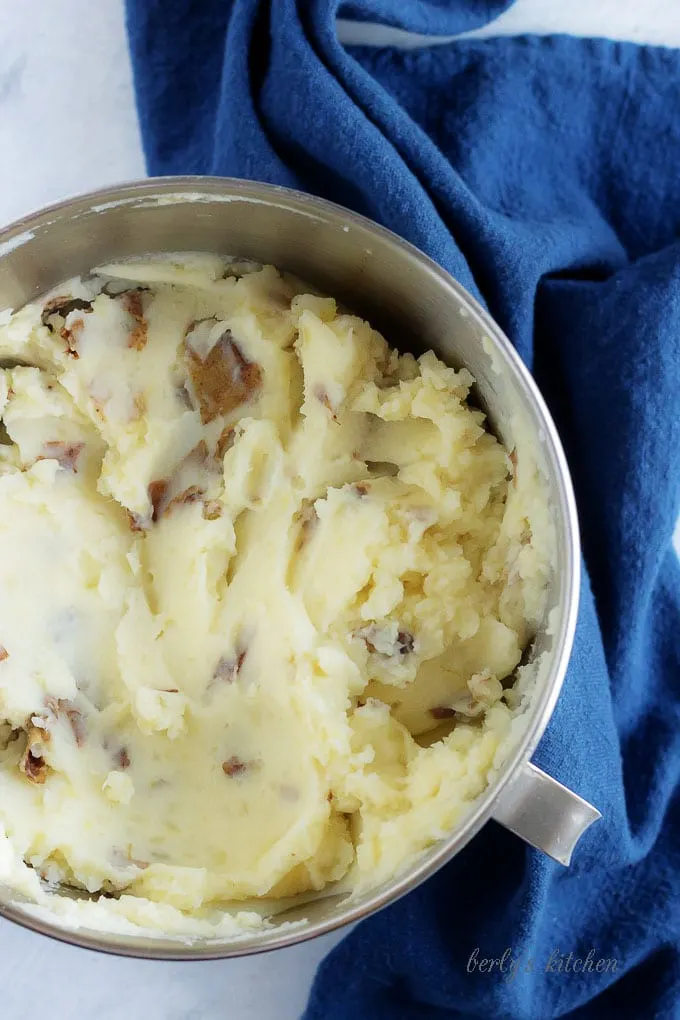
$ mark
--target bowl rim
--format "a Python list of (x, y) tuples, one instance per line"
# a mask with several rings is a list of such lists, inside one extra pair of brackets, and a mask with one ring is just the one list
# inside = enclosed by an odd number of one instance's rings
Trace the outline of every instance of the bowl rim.
[(490, 786), (478, 796), (459, 826), (387, 884), (333, 918), (288, 928), (265, 930), (254, 946), (246, 936), (216, 939), (190, 936), (151, 936), (144, 930), (128, 934), (62, 927), (9, 902), (0, 901), (0, 916), (58, 941), (109, 954), (139, 958), (180, 961), (222, 959), (262, 953), (298, 944), (356, 923), (397, 900), (429, 878), (462, 849), (489, 820), (498, 797), (532, 755), (544, 733), (559, 697), (572, 649), (578, 613), (580, 581), (580, 543), (577, 510), (571, 478), (558, 432), (538, 387), (506, 334), (474, 297), (440, 265), (414, 245), (383, 226), (340, 205), (299, 190), (240, 178), (196, 175), (177, 175), (132, 180), (69, 196), (28, 213), (0, 229), (0, 273), (4, 257), (33, 238), (34, 232), (48, 229), (56, 220), (99, 213), (119, 205), (144, 206), (159, 204), (153, 199), (174, 196), (177, 202), (256, 202), (278, 207), (341, 227), (358, 229), (392, 247), (454, 297), (480, 327), (504, 359), (504, 370), (513, 371), (524, 401), (533, 408), (544, 432), (547, 455), (552, 461), (558, 488), (554, 495), (563, 521), (566, 568), (565, 596), (546, 678), (531, 707), (527, 726)]

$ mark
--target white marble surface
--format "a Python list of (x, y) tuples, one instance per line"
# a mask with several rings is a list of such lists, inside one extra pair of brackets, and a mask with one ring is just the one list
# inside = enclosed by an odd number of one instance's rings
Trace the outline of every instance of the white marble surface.
[[(122, 0), (0, 0), (0, 224), (66, 195), (144, 175), (123, 24)], [(294, 948), (244, 960), (186, 964), (128, 960), (100, 955), (53, 942), (0, 920), (1, 1020), (22, 1020), (33, 1013), (54, 1020), (268, 1020), (295, 1020), (301, 1013), (314, 969), (338, 936), (332, 936)], [(518, 0), (514, 7), (481, 35), (564, 31), (582, 35), (600, 35), (666, 45), (680, 45), (680, 6), (671, 0)], [(342, 23), (342, 37), (347, 42), (423, 44), (394, 31)]]

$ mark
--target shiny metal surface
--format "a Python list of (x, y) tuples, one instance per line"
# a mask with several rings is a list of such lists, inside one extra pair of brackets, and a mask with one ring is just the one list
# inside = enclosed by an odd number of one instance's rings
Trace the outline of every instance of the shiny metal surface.
[(493, 808), (492, 817), (536, 848), (541, 850), (563, 865), (568, 866), (577, 842), (589, 826), (601, 818), (601, 813), (589, 803), (529, 761), (519, 767)]
[(242, 256), (273, 263), (292, 272), (342, 301), (349, 309), (368, 318), (396, 347), (418, 351), (430, 348), (451, 365), (465, 364), (477, 379), (476, 397), (499, 437), (512, 447), (521, 435), (538, 450), (551, 496), (557, 543), (550, 623), (536, 636), (535, 655), (546, 655), (549, 664), (530, 707), (527, 728), (491, 787), (479, 799), (460, 826), (389, 883), (348, 904), (337, 893), (285, 912), (280, 921), (304, 920), (300, 926), (259, 932), (237, 940), (180, 942), (164, 938), (68, 930), (26, 912), (7, 890), (0, 890), (0, 914), (43, 933), (87, 947), (110, 952), (167, 959), (200, 959), (241, 955), (288, 945), (358, 920), (412, 889), (458, 852), (492, 815), (558, 859), (576, 838), (578, 807), (586, 803), (558, 784), (546, 786), (526, 767), (554, 709), (568, 661), (576, 620), (579, 585), (579, 537), (573, 493), (561, 445), (539, 392), (508, 340), (475, 301), (444, 270), (397, 236), (342, 208), (297, 192), (256, 183), (217, 178), (185, 177), (142, 181), (68, 200), (26, 218), (0, 232), (0, 308), (18, 307), (60, 282), (110, 260), (157, 251), (203, 251)]

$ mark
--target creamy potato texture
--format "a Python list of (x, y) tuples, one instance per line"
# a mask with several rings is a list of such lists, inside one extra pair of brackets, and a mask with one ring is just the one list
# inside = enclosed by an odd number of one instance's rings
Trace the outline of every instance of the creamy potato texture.
[(4, 432), (0, 455), (0, 877), (59, 909), (61, 884), (104, 896), (68, 908), (89, 910), (168, 932), (225, 930), (223, 916), (244, 928), (261, 922), (253, 911), (235, 915), (238, 905), (319, 890), (340, 880), (359, 891), (386, 878), (449, 830), (486, 784), (514, 719), (510, 678), (543, 612), (549, 552), (541, 542), (548, 509), (518, 486), (515, 459), (485, 430), (483, 414), (469, 405), (470, 373), (447, 368), (432, 354), (399, 356), (372, 327), (272, 269), (198, 256), (104, 266), (15, 313), (0, 332), (0, 402)]

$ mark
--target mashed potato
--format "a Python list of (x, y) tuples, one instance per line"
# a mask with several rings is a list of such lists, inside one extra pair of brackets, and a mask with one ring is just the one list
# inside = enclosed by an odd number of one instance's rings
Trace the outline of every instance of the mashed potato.
[(372, 327), (272, 269), (200, 257), (103, 266), (16, 313), (0, 331), (0, 402), (4, 431), (0, 462), (0, 879), (63, 912), (60, 885), (85, 890), (93, 897), (67, 905), (106, 928), (109, 916), (171, 932), (237, 930), (262, 922), (237, 904), (314, 892), (342, 879), (359, 891), (388, 877), (450, 829), (487, 782), (514, 717), (506, 679), (512, 676), (544, 610), (549, 554), (533, 536), (545, 526), (546, 507), (533, 489), (517, 488), (516, 462), (484, 427), (484, 415), (466, 402), (473, 378), (443, 365), (433, 354), (399, 356)]

